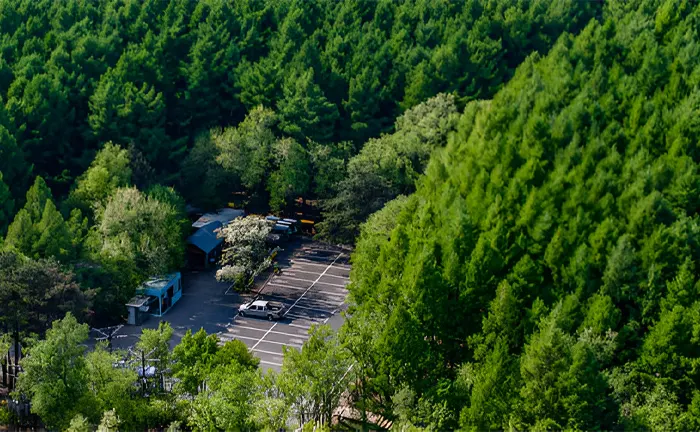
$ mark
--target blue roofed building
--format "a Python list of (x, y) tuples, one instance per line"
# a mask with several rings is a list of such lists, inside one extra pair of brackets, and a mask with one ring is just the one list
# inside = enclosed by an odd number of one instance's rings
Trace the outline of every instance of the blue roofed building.
[(162, 317), (182, 296), (182, 282), (180, 273), (176, 272), (162, 277), (154, 277), (145, 282), (136, 289), (136, 294), (126, 305), (128, 309), (129, 313), (128, 323), (132, 325), (140, 325), (144, 320), (146, 314)]
[(187, 245), (188, 261), (190, 267), (199, 268), (207, 268), (211, 265), (215, 264), (221, 253), (223, 239), (218, 237), (218, 234), (223, 225), (221, 221), (212, 221), (201, 226), (198, 230), (188, 237), (186, 241)]

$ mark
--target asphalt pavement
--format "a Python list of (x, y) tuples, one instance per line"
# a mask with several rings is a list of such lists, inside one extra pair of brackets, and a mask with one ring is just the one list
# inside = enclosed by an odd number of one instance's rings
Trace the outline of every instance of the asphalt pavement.
[(261, 360), (263, 368), (280, 369), (282, 362), (284, 346), (299, 349), (308, 338), (308, 331), (313, 324), (327, 324), (332, 318), (335, 323), (340, 313), (345, 307), (345, 299), (348, 293), (346, 286), (349, 282), (349, 252), (317, 243), (303, 243), (296, 248), (291, 256), (281, 262), (281, 272), (268, 280), (253, 299), (271, 300), (285, 304), (284, 317), (277, 321), (271, 322), (264, 319), (235, 315), (225, 330), (219, 333), (221, 341), (237, 339), (245, 343)]
[[(237, 339), (246, 344), (261, 360), (261, 367), (279, 370), (282, 362), (282, 350), (284, 346), (299, 349), (308, 338), (308, 330), (312, 325), (327, 323), (336, 329), (343, 323), (340, 312), (344, 310), (350, 269), (349, 251), (304, 239), (297, 239), (285, 245), (277, 260), (281, 270), (280, 274), (261, 278), (252, 292), (240, 294), (230, 289), (230, 284), (217, 282), (215, 278), (215, 270), (183, 273), (183, 296), (162, 318), (152, 316), (141, 326), (124, 326), (115, 333), (112, 343), (114, 348), (125, 349), (134, 346), (143, 328), (157, 328), (160, 320), (168, 321), (175, 331), (170, 346), (176, 346), (189, 328), (194, 332), (202, 328), (208, 333), (217, 334), (222, 342)], [(238, 316), (238, 305), (256, 299), (270, 300), (285, 303), (284, 318), (271, 322), (265, 319)], [(93, 332), (93, 337), (99, 336), (97, 332)]]

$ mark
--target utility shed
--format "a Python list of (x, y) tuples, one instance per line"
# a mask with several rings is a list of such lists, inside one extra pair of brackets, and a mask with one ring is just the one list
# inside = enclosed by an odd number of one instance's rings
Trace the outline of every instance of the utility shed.
[(181, 273), (177, 272), (163, 277), (155, 277), (148, 280), (136, 290), (137, 296), (143, 296), (148, 297), (148, 312), (152, 315), (160, 317), (164, 315), (181, 297), (182, 293)]
[(227, 224), (236, 218), (245, 216), (245, 211), (240, 209), (224, 208), (219, 210), (215, 213), (207, 213), (203, 215), (196, 221), (192, 225), (193, 228), (201, 228), (206, 225), (212, 222), (217, 221), (223, 225)]
[(198, 267), (202, 266), (206, 269), (211, 263), (215, 263), (218, 256), (220, 255), (223, 239), (218, 237), (219, 229), (224, 225), (219, 221), (213, 221), (204, 225), (187, 238), (188, 260), (191, 267)]
[(140, 325), (144, 322), (147, 317), (147, 314), (150, 307), (149, 303), (153, 303), (153, 299), (147, 296), (136, 295), (126, 304), (129, 314), (127, 323), (130, 325)]

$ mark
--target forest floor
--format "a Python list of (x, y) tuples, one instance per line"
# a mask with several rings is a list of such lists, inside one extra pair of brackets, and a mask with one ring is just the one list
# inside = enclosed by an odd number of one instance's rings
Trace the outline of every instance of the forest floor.
[[(202, 328), (209, 334), (218, 334), (222, 341), (237, 339), (245, 343), (261, 360), (261, 367), (279, 370), (282, 362), (282, 346), (300, 348), (308, 336), (310, 325), (327, 323), (336, 329), (342, 324), (343, 319), (340, 313), (345, 308), (346, 286), (349, 282), (349, 251), (301, 238), (286, 244), (277, 258), (281, 273), (259, 280), (252, 292), (241, 294), (229, 289), (230, 284), (215, 281), (215, 270), (183, 272), (183, 297), (161, 318), (151, 316), (142, 326), (124, 326), (117, 332), (118, 338), (113, 339), (112, 344), (115, 349), (127, 349), (136, 343), (143, 328), (157, 328), (160, 320), (168, 321), (174, 330), (171, 346), (178, 344), (188, 329), (195, 332)], [(254, 299), (267, 299), (286, 304), (285, 317), (273, 323), (263, 319), (238, 316), (238, 305)]]

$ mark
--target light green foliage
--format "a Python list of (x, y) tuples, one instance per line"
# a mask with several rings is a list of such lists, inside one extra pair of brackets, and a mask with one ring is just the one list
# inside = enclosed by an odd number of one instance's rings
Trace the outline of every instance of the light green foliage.
[(69, 426), (66, 430), (66, 432), (91, 432), (91, 427), (86, 417), (78, 413), (71, 421)]
[(281, 429), (287, 427), (291, 409), (280, 390), (277, 381), (278, 375), (269, 369), (267, 374), (262, 375), (261, 387), (262, 391), (256, 398), (254, 402), (254, 408), (250, 418), (258, 430), (262, 430), (268, 432), (273, 432)]
[(337, 337), (331, 330), (329, 326), (313, 326), (309, 332), (309, 339), (305, 341), (301, 351), (292, 348), (284, 347), (284, 358), (281, 372), (277, 383), (284, 397), (300, 424), (304, 424), (310, 420), (326, 423), (330, 422), (333, 411), (338, 406), (341, 395), (353, 376), (351, 369), (352, 364), (348, 354), (340, 344)]
[(273, 160), (273, 149), (277, 139), (272, 129), (277, 124), (277, 118), (272, 110), (258, 106), (249, 113), (243, 122), (234, 128), (229, 128), (222, 130), (215, 130), (211, 132), (211, 139), (218, 150), (217, 160), (224, 168), (236, 176), (240, 185), (253, 192), (260, 188), (264, 189), (265, 181), (267, 177)]
[(71, 245), (74, 257), (81, 258), (83, 254), (83, 248), (86, 237), (87, 238), (89, 227), (89, 222), (87, 217), (83, 217), (83, 212), (79, 209), (72, 209), (68, 220), (66, 220), (66, 225), (71, 241)]
[(244, 343), (238, 340), (232, 340), (224, 343), (223, 345), (219, 346), (214, 357), (214, 365), (228, 365), (234, 363), (240, 364), (242, 367), (253, 370), (259, 366), (260, 360), (247, 347)]
[[(121, 424), (126, 428), (136, 427), (135, 418), (136, 405), (142, 401), (134, 398), (137, 387), (137, 374), (133, 369), (113, 367), (121, 360), (119, 353), (109, 353), (103, 345), (98, 345), (94, 350), (88, 353), (85, 359), (86, 364), (87, 380), (88, 389), (94, 400), (95, 405), (93, 411), (97, 413), (111, 409), (121, 420)], [(96, 423), (98, 418), (93, 418)]]
[(311, 188), (311, 166), (307, 150), (297, 142), (291, 139), (285, 139), (278, 141), (275, 151), (279, 160), (278, 164), (279, 168), (272, 173), (269, 181), (268, 188), (270, 195), (270, 206), (273, 211), (277, 212), (285, 209), (289, 207), (297, 197), (303, 197), (307, 196)]
[(254, 369), (248, 369), (236, 363), (216, 368), (208, 377), (206, 383), (206, 390), (197, 395), (192, 404), (192, 409), (188, 419), (188, 425), (197, 430), (209, 430), (213, 429), (226, 430), (253, 430), (252, 416), (255, 408), (254, 404), (260, 391), (260, 372)]
[(235, 281), (240, 281), (239, 289), (247, 288), (249, 283), (258, 274), (270, 266), (270, 262), (266, 239), (271, 230), (270, 224), (263, 218), (259, 216), (248, 216), (235, 219), (221, 229), (220, 235), (224, 240), (225, 244), (221, 261), (223, 267), (218, 270), (216, 276), (218, 280)]
[(118, 432), (121, 423), (119, 418), (114, 410), (105, 411), (99, 424), (97, 428), (97, 432)]
[(262, 388), (263, 382), (258, 370), (259, 361), (248, 349), (245, 344), (237, 340), (229, 341), (219, 347), (217, 335), (208, 335), (201, 329), (193, 335), (189, 330), (173, 351), (173, 376), (179, 380), (175, 392), (189, 400), (187, 421), (190, 426), (198, 430), (209, 430), (213, 428), (228, 430), (252, 429), (254, 424), (266, 425), (270, 419), (254, 417), (256, 401), (262, 400)]
[(454, 130), (458, 116), (454, 96), (441, 94), (409, 110), (396, 120), (396, 132), (367, 142), (360, 153), (348, 161), (346, 177), (337, 185), (338, 194), (325, 204), (324, 221), (318, 226), (322, 237), (338, 240), (349, 243), (359, 234), (359, 225), (370, 215), (396, 196), (413, 192), (416, 181), (422, 173), (433, 150), (446, 144), (449, 133)]
[(149, 360), (149, 364), (154, 366), (159, 373), (169, 368), (172, 354), (170, 350), (170, 341), (174, 331), (168, 322), (161, 321), (157, 329), (143, 329), (135, 348), (141, 353), (143, 351)]
[(85, 211), (96, 205), (103, 204), (116, 189), (128, 186), (131, 181), (131, 171), (128, 151), (115, 144), (108, 142), (97, 154), (86, 172), (76, 180), (76, 186), (70, 196), (70, 202), (80, 207), (81, 210)]
[(188, 329), (180, 342), (175, 348), (173, 352), (173, 359), (175, 362), (173, 368), (173, 376), (181, 381), (178, 381), (179, 392), (193, 395), (197, 394), (205, 378), (210, 372), (215, 363), (215, 358), (218, 351), (218, 341), (215, 335), (207, 335), (203, 328), (194, 334)]
[(87, 396), (85, 348), (84, 343), (88, 337), (88, 326), (77, 322), (73, 315), (67, 314), (63, 320), (56, 321), (47, 332), (45, 340), (38, 342), (22, 360), (21, 365), (24, 371), (18, 382), (18, 390), (30, 397), (33, 412), (40, 416), (50, 428), (66, 428), (76, 413), (89, 414), (84, 411), (83, 399)]
[[(694, 36), (700, 9), (694, 3), (661, 1), (606, 2), (599, 19), (589, 21), (579, 35), (563, 35), (550, 51), (528, 57), (492, 100), (468, 102), (445, 146), (436, 146), (413, 194), (383, 232), (375, 220), (364, 226), (354, 257), (350, 288), (353, 303), (343, 335), (348, 347), (366, 371), (364, 405), (375, 412), (394, 412), (390, 397), (407, 385), (416, 399), (444, 405), (449, 413), (444, 428), (473, 429), (690, 429), (682, 418), (692, 410), (699, 363), (696, 261), (698, 256), (698, 208), (693, 191), (697, 190), (698, 131), (692, 118), (697, 109), (697, 48)], [(459, 62), (468, 68), (500, 54), (495, 39), (476, 37), (478, 31), (499, 24), (474, 15), (473, 31), (454, 33), (454, 44), (442, 45), (413, 70), (404, 101), (411, 103), (432, 92), (455, 52), (471, 52)], [(542, 36), (545, 20), (569, 15), (571, 2), (528, 2), (541, 18), (535, 27), (502, 27), (504, 41), (521, 38), (534, 28)], [(466, 82), (447, 72), (445, 83), (486, 88), (500, 78), (496, 69), (476, 67)], [(380, 145), (369, 142), (348, 165), (348, 180), (352, 180), (364, 153), (374, 155), (363, 162), (381, 161)], [(391, 178), (413, 178), (411, 171), (393, 170)], [(338, 206), (326, 221), (337, 220), (347, 206)], [(516, 6), (501, 9), (515, 23)], [(428, 414), (418, 421), (430, 423)]]
[(166, 430), (168, 432), (179, 432), (182, 430), (181, 427), (181, 422), (177, 421), (174, 421), (174, 422), (170, 424)]
[(143, 277), (164, 274), (179, 267), (184, 259), (183, 224), (183, 214), (167, 202), (162, 202), (155, 198), (148, 197), (134, 188), (122, 188), (116, 190), (103, 207), (98, 209), (96, 213), (97, 224), (90, 243), (96, 259), (123, 263), (125, 271), (130, 271)]

